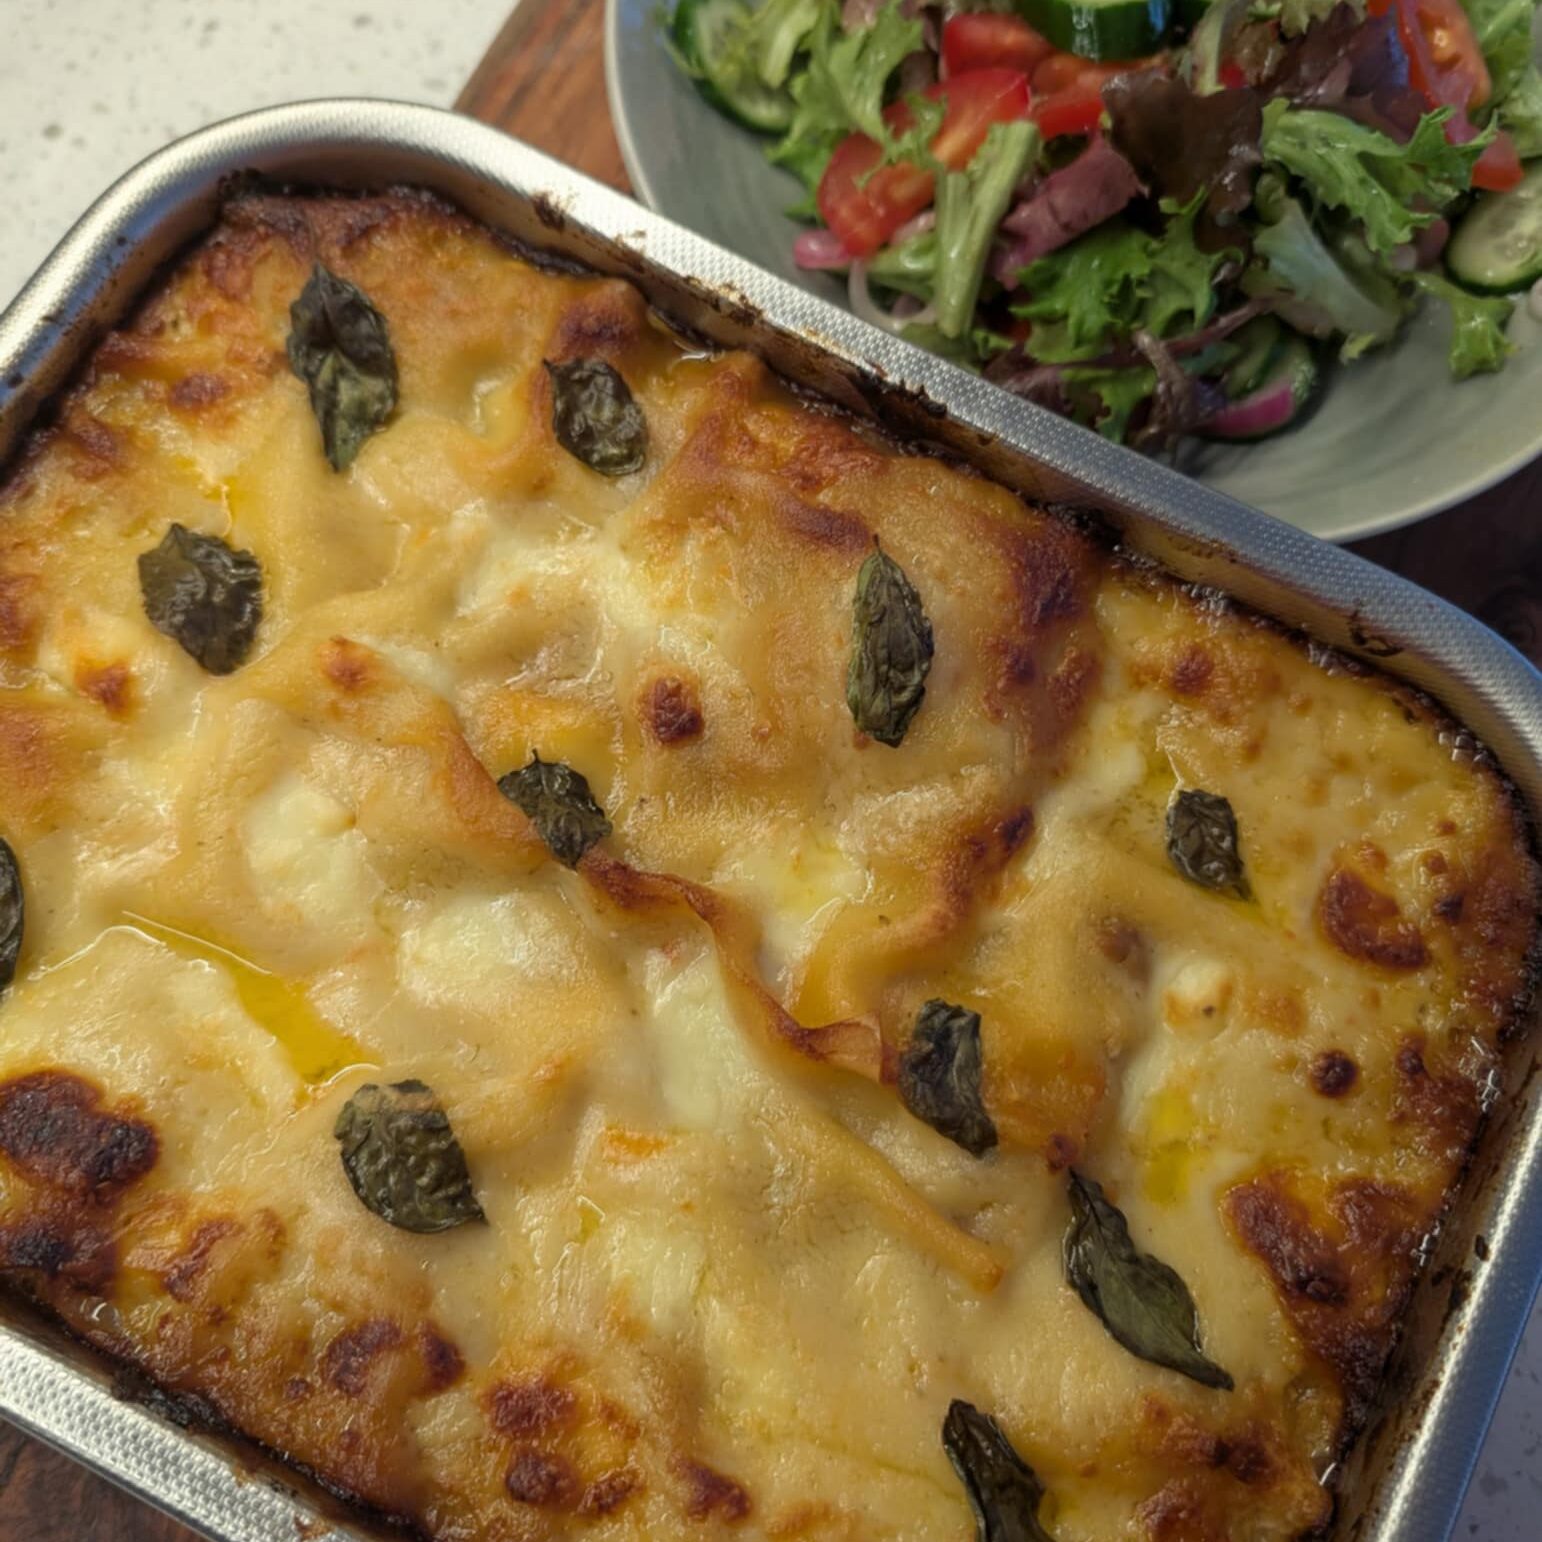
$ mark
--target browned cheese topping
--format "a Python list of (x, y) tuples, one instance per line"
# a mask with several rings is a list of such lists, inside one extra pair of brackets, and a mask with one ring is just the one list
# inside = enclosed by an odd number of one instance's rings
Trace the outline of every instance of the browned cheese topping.
[(684, 346), (623, 282), (542, 273), (452, 210), (404, 193), (360, 200), (243, 196), (118, 333), (0, 485), (0, 1269), (89, 1339), (437, 1542), (716, 1537), (943, 1542), (982, 1537), (1282, 1542), (1325, 1524), (1333, 1501), (1319, 1481), (1372, 1410), (1425, 1239), (1457, 1183), (1528, 979), (1537, 879), (1508, 789), (1430, 706), (1384, 678), (1319, 659), (1259, 620), (1128, 563), (1001, 489), (797, 401), (755, 358)]

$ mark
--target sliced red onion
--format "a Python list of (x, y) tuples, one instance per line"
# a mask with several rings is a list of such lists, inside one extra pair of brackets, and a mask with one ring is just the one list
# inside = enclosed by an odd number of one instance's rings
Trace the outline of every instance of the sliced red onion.
[(1438, 218), (1417, 233), (1412, 244), (1419, 268), (1429, 268), (1439, 259), (1450, 237), (1451, 229), (1449, 222), (1443, 218)]
[(936, 223), (935, 208), (928, 208), (910, 219), (898, 228), (890, 239), (890, 245), (898, 246), (912, 238), (926, 233), (934, 228)]
[(1388, 254), (1388, 264), (1395, 272), (1406, 273), (1432, 266), (1439, 258), (1450, 236), (1450, 225), (1444, 218), (1438, 218), (1417, 232), (1411, 241), (1395, 248)]
[(871, 296), (868, 280), (868, 266), (866, 262), (858, 260), (851, 263), (848, 278), (848, 293), (851, 310), (863, 321), (895, 334), (900, 334), (908, 326), (934, 324), (936, 317), (935, 308), (930, 305), (910, 315), (892, 314), (884, 311)]
[(1296, 409), (1294, 386), (1290, 380), (1285, 379), (1267, 385), (1252, 393), (1213, 412), (1200, 423), (1199, 429), (1206, 436), (1223, 439), (1252, 439), (1282, 428), (1291, 421)]
[(1253, 299), (1217, 317), (1205, 326), (1193, 332), (1167, 341), (1165, 346), (1172, 355), (1179, 357), (1200, 353), (1269, 309), (1268, 303), (1262, 300)]
[(832, 230), (822, 228), (801, 231), (793, 242), (793, 259), (799, 267), (808, 270), (835, 270), (847, 268), (852, 262), (852, 256), (840, 239)]
[(1447, 139), (1451, 144), (1462, 144), (1470, 142), (1481, 132), (1477, 126), (1473, 124), (1464, 109), (1456, 108), (1444, 126)]

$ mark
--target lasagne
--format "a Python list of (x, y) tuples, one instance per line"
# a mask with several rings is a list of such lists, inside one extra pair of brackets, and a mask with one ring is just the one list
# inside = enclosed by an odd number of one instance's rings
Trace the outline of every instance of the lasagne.
[(1280, 1542), (1332, 1524), (1332, 1473), (1371, 1412), (1427, 1240), (1455, 1192), (1528, 988), (1538, 882), (1518, 808), (1496, 769), (1427, 700), (1131, 560), (967, 471), (895, 447), (793, 395), (753, 356), (708, 353), (670, 330), (625, 282), (541, 270), (447, 206), (401, 192), (370, 198), (244, 194), (112, 336), (0, 487), (0, 1275), (90, 1341), (346, 1494), (435, 1542), (672, 1538)]

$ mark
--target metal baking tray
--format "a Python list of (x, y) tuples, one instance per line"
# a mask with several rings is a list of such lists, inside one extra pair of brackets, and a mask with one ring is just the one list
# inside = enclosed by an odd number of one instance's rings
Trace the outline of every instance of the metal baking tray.
[[(720, 345), (753, 348), (786, 377), (879, 424), (905, 442), (955, 456), (1032, 498), (1097, 516), (1129, 547), (1427, 691), (1486, 745), (1525, 801), (1533, 829), (1542, 828), (1542, 675), (1471, 617), (1399, 578), (1119, 447), (867, 325), (489, 128), (438, 110), (383, 102), (334, 100), (264, 110), (204, 130), (148, 158), (94, 205), (0, 319), (0, 463), (15, 449), (41, 410), (167, 261), (212, 224), (232, 178), (254, 175), (280, 183), (355, 188), (410, 184), (434, 190), (525, 247), (635, 282), (661, 312)], [(1533, 1034), (1512, 1047), (1505, 1086), (1459, 1202), (1434, 1246), (1376, 1422), (1338, 1478), (1342, 1498), (1334, 1542), (1445, 1542), (1542, 1274), (1542, 1125)], [(207, 1430), (189, 1433), (179, 1411), (122, 1384), (112, 1367), (0, 1296), (0, 1413), (221, 1542), (376, 1534), (372, 1527), (251, 1447)]]

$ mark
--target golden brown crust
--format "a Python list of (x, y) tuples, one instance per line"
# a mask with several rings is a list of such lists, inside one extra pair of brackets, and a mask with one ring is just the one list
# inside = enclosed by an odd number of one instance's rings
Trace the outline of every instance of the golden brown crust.
[(684, 1511), (689, 1520), (699, 1521), (714, 1517), (730, 1523), (744, 1519), (752, 1509), (749, 1496), (741, 1484), (701, 1462), (683, 1458), (677, 1465), (677, 1472), (685, 1486)]
[(1319, 914), (1325, 933), (1347, 955), (1391, 970), (1411, 970), (1424, 966), (1429, 954), (1416, 923), (1401, 916), (1396, 899), (1374, 888), (1352, 869), (1339, 867), (1330, 872), (1321, 892)]
[[(1453, 1194), (1528, 979), (1538, 882), (1516, 806), (1490, 765), (1450, 755), (1431, 705), (1368, 672), (1314, 662), (1275, 629), (1124, 562), (995, 486), (894, 448), (792, 398), (757, 359), (683, 352), (626, 283), (535, 272), (452, 209), (405, 193), (375, 198), (242, 197), (95, 360), (0, 490), (0, 832), (18, 853), (30, 908), (20, 971), (0, 1010), (0, 1266), (84, 1335), (388, 1515), (453, 1542), (730, 1535), (844, 1542), (962, 1536), (969, 1510), (937, 1435), (951, 1397), (991, 1410), (1054, 1495), (1056, 1536), (1281, 1542), (1325, 1523), (1331, 1502), (1318, 1479), (1371, 1409), (1428, 1231)], [(1183, 1273), (1230, 1394), (1130, 1357), (1062, 1279), (1071, 1165), (1103, 1181), (1141, 1243)], [(390, 1227), (358, 1203), (330, 1133), (342, 1103), (365, 1081), (426, 1080), (447, 1109), (487, 1222), (424, 1237)], [(333, 473), (285, 349), (289, 308), (318, 259), (365, 289), (386, 316), (400, 371), (400, 405), (346, 473)], [(135, 563), (174, 519), (257, 555), (265, 612), (248, 662), (216, 680), (146, 620)], [(896, 749), (857, 731), (845, 698), (856, 573), (877, 539), (921, 594), (936, 643), (925, 701)], [(902, 1052), (933, 997), (980, 1012), (983, 1098), (999, 1142), (979, 1161), (908, 1111), (897, 1090)], [(601, 358), (622, 375), (649, 424), (643, 471), (601, 478), (557, 443), (546, 361)], [(536, 753), (584, 773), (613, 828), (568, 871), (497, 782)], [(1166, 857), (1165, 810), (1180, 787), (1223, 793), (1236, 811), (1251, 900), (1200, 891)]]
[(1346, 1440), (1359, 1430), (1367, 1416), (1397, 1334), (1411, 1284), (1410, 1264), (1425, 1234), (1421, 1208), (1416, 1196), (1391, 1184), (1352, 1179), (1330, 1185), (1316, 1197), (1320, 1209), (1310, 1208), (1299, 1183), (1288, 1174), (1270, 1173), (1237, 1186), (1226, 1196), (1227, 1211), (1241, 1241), (1264, 1262), (1303, 1341), (1334, 1375), (1342, 1401), (1341, 1438)]
[(704, 728), (704, 720), (697, 691), (691, 682), (674, 675), (664, 675), (653, 680), (646, 688), (642, 703), (642, 714), (648, 730), (661, 745), (671, 745), (690, 741), (700, 736)]
[(0, 1083), (0, 1152), (29, 1180), (61, 1191), (71, 1198), (96, 1207), (107, 1206), (155, 1165), (159, 1144), (154, 1130), (141, 1120), (105, 1107), (101, 1090), (78, 1076), (55, 1070), (44, 1070)]

